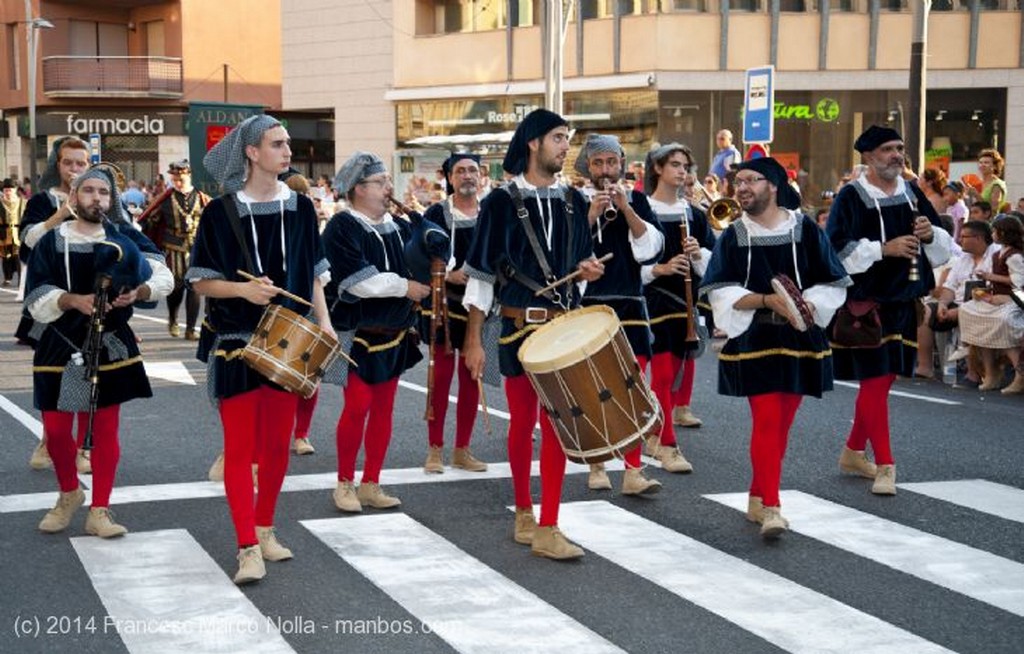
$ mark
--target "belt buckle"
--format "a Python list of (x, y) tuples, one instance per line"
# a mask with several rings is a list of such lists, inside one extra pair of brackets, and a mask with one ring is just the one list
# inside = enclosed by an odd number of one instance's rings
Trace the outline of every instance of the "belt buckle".
[(534, 324), (546, 322), (548, 317), (548, 310), (540, 307), (526, 307), (524, 313), (524, 322), (527, 324)]

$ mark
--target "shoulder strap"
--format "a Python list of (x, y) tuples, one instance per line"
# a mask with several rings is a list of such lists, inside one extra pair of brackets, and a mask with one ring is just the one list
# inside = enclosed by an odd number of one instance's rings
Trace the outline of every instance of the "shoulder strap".
[[(514, 182), (510, 182), (506, 188), (509, 193), (521, 224), (535, 257), (548, 285), (556, 279), (552, 272), (548, 261), (543, 251), (529, 217), (529, 213), (525, 207), (521, 193)], [(508, 264), (505, 274), (533, 291), (540, 290), (543, 286)], [(544, 293), (544, 297), (556, 304), (562, 304), (562, 297), (552, 288)]]
[(234, 198), (233, 194), (229, 193), (221, 196), (229, 223), (241, 250), (245, 261), (246, 271), (257, 275), (261, 272), (256, 270), (241, 228), (241, 219)]

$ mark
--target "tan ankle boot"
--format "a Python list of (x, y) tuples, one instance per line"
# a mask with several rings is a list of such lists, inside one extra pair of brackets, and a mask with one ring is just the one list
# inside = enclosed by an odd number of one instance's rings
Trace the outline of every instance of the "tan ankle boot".
[(590, 471), (588, 477), (588, 488), (592, 490), (610, 490), (612, 485), (602, 462), (597, 464), (590, 464)]
[(315, 449), (312, 445), (308, 438), (304, 437), (294, 438), (293, 447), (293, 451), (298, 455), (311, 455), (315, 453)]
[(693, 472), (693, 466), (682, 454), (677, 446), (667, 447), (663, 445), (657, 457), (658, 461), (662, 464), (662, 468), (667, 472), (683, 474), (687, 474)]
[(333, 494), (333, 498), (335, 505), (338, 510), (353, 513), (362, 511), (362, 506), (358, 498), (354, 483), (347, 481), (339, 481)]
[(91, 454), (89, 450), (79, 449), (76, 458), (76, 467), (79, 474), (92, 474), (91, 459)]
[(468, 447), (464, 448), (454, 448), (453, 453), (452, 466), (458, 468), (473, 472), (483, 472), (487, 470), (487, 464), (479, 460), (473, 456)]
[(532, 555), (559, 560), (569, 560), (579, 558), (584, 555), (584, 551), (565, 537), (556, 526), (537, 526), (531, 548)]
[(839, 467), (842, 472), (850, 474), (858, 475), (865, 478), (874, 479), (877, 473), (877, 469), (876, 465), (868, 460), (864, 450), (856, 451), (844, 446), (839, 459)]
[(52, 461), (46, 448), (45, 440), (39, 442), (33, 450), (29, 463), (30, 467), (35, 470), (40, 470), (47, 469), (52, 467)]
[(396, 497), (386, 494), (378, 483), (369, 482), (365, 482), (359, 485), (357, 492), (357, 496), (360, 503), (365, 506), (380, 509), (387, 509), (397, 507), (401, 505), (401, 501)]
[(291, 550), (283, 546), (278, 540), (273, 526), (264, 527), (256, 526), (256, 532), (262, 557), (266, 560), (273, 561), (281, 561), (293, 558), (293, 554)]
[(651, 457), (657, 457), (661, 448), (660, 443), (660, 435), (647, 435), (644, 440), (644, 454)]
[(211, 466), (208, 472), (208, 479), (213, 482), (222, 482), (224, 479), (224, 455), (222, 451), (217, 457)]
[(233, 580), (235, 584), (241, 585), (261, 580), (266, 576), (266, 569), (259, 545), (254, 545), (239, 550), (237, 557), (239, 568)]
[(662, 484), (658, 481), (649, 479), (645, 477), (640, 469), (632, 468), (626, 468), (621, 490), (621, 494), (629, 496), (650, 495), (657, 494), (662, 488)]
[(442, 446), (429, 446), (426, 460), (424, 466), (424, 472), (427, 473), (441, 474), (444, 472), (444, 468), (442, 450)]
[(38, 530), (48, 533), (58, 533), (67, 528), (74, 514), (82, 505), (85, 499), (84, 491), (79, 487), (72, 491), (60, 493), (55, 507), (46, 514), (38, 526)]
[(1024, 393), (1024, 375), (1020, 372), (1016, 372), (1013, 380), (1011, 384), (1001, 390), (1001, 393), (1005, 395), (1018, 394)]
[(702, 426), (702, 421), (694, 415), (688, 405), (674, 407), (672, 414), (673, 424), (681, 426), (685, 428), (698, 428)]
[(761, 523), (763, 518), (763, 505), (761, 497), (751, 495), (748, 498), (748, 506), (746, 514), (746, 519), (751, 522), (756, 523)]
[(89, 512), (85, 524), (85, 530), (88, 534), (97, 536), (101, 538), (113, 538), (123, 536), (129, 532), (125, 527), (115, 522), (112, 514), (108, 508), (104, 507), (92, 507)]
[(782, 535), (788, 528), (789, 524), (787, 520), (782, 516), (780, 507), (762, 507), (762, 515), (760, 535), (766, 539), (775, 539)]
[(537, 526), (532, 508), (524, 509), (517, 508), (515, 514), (514, 539), (516, 543), (528, 545), (532, 544)]
[(881, 465), (877, 466), (877, 474), (871, 490), (873, 494), (891, 496), (896, 495), (896, 479), (895, 464)]

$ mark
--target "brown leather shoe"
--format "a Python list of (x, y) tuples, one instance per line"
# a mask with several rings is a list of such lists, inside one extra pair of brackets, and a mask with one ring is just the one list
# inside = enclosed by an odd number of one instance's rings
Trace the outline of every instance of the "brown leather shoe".
[(221, 451), (211, 466), (208, 472), (208, 479), (213, 482), (222, 482), (224, 479), (224, 455)]
[(123, 536), (129, 532), (125, 527), (115, 522), (109, 508), (103, 507), (93, 507), (90, 510), (85, 523), (85, 533), (103, 538), (113, 538)]
[(261, 580), (266, 576), (266, 569), (261, 551), (259, 545), (254, 545), (239, 550), (237, 557), (239, 568), (233, 580), (236, 585), (241, 585)]
[(79, 449), (76, 456), (76, 468), (79, 474), (92, 474), (91, 459), (91, 451), (89, 450)]
[(46, 447), (45, 439), (40, 441), (34, 449), (30, 458), (29, 465), (33, 470), (42, 470), (52, 468), (53, 464)]
[(764, 539), (769, 540), (775, 539), (781, 536), (788, 528), (789, 524), (787, 520), (782, 516), (780, 507), (763, 507), (760, 534)]
[(839, 466), (841, 471), (845, 473), (857, 475), (865, 478), (874, 479), (877, 471), (876, 465), (868, 460), (864, 451), (856, 451), (844, 446), (839, 459)]
[(339, 481), (333, 494), (333, 498), (336, 508), (341, 511), (356, 513), (362, 511), (362, 505), (358, 497), (354, 484), (349, 481)]
[(443, 457), (443, 450), (441, 446), (429, 446), (426, 460), (424, 466), (424, 473), (443, 474), (444, 470)]
[(570, 560), (584, 557), (584, 550), (567, 539), (556, 526), (537, 526), (531, 548), (532, 555), (558, 560)]
[(359, 501), (361, 505), (379, 509), (388, 509), (397, 507), (401, 505), (401, 501), (396, 497), (386, 494), (378, 483), (368, 482), (364, 482), (358, 486), (357, 495)]
[(693, 466), (682, 454), (677, 446), (667, 447), (662, 446), (657, 458), (662, 465), (663, 470), (673, 473), (687, 474), (693, 472)]
[(896, 473), (894, 464), (882, 465), (877, 466), (877, 473), (871, 491), (873, 494), (880, 495), (892, 496), (896, 495)]
[(281, 561), (294, 558), (291, 550), (283, 546), (278, 540), (273, 526), (265, 526), (267, 527), (256, 526), (256, 532), (262, 557), (266, 560), (273, 561)]
[(528, 545), (532, 544), (535, 534), (537, 526), (532, 508), (526, 509), (521, 509), (517, 508), (515, 514), (514, 539), (516, 543)]
[(466, 470), (472, 472), (483, 472), (487, 470), (487, 464), (479, 460), (473, 456), (468, 447), (463, 448), (457, 448), (453, 449), (452, 467)]
[(58, 533), (67, 528), (74, 514), (82, 505), (85, 499), (84, 491), (79, 487), (72, 491), (60, 493), (55, 507), (46, 514), (38, 526), (38, 530), (48, 533)]
[(293, 451), (298, 455), (311, 455), (315, 453), (315, 449), (310, 442), (308, 438), (304, 437), (299, 437), (294, 439), (293, 446)]
[(640, 469), (634, 468), (626, 468), (622, 483), (621, 494), (629, 496), (651, 495), (656, 494), (662, 489), (662, 484), (658, 481), (649, 479), (645, 477)]
[(746, 519), (751, 522), (761, 524), (763, 517), (763, 505), (761, 497), (751, 495), (748, 498), (748, 506), (746, 514)]
[(685, 428), (699, 428), (703, 424), (701, 420), (695, 416), (688, 405), (674, 407), (672, 414), (673, 424), (681, 426)]
[(597, 464), (590, 464), (590, 471), (588, 475), (588, 488), (592, 490), (610, 490), (612, 485), (602, 462)]

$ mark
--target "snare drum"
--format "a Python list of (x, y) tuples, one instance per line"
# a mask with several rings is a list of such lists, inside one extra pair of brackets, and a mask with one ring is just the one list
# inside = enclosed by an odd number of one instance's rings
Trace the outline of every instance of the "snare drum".
[(252, 368), (276, 384), (307, 399), (314, 394), (322, 377), (339, 356), (339, 344), (334, 337), (320, 329), (317, 325), (294, 312), (279, 305), (269, 305), (250, 340), (243, 350), (242, 359)]
[(519, 350), (518, 357), (555, 429), (568, 459), (578, 463), (598, 463), (622, 457), (647, 434), (661, 432), (662, 412), (642, 373), (616, 314), (607, 306), (599, 305), (576, 310), (559, 317), (537, 330), (527, 338)]

